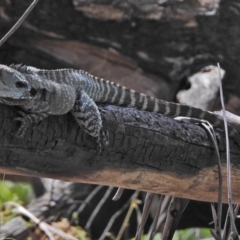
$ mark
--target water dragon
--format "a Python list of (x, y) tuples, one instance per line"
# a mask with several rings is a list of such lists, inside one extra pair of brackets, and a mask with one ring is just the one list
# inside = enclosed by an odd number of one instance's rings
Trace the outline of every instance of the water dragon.
[[(44, 70), (18, 64), (8, 66), (4, 65), (0, 65), (0, 103), (16, 106), (20, 107), (19, 116), (15, 120), (22, 122), (16, 133), (16, 137), (23, 137), (30, 124), (39, 122), (49, 115), (62, 115), (70, 112), (80, 127), (91, 136), (100, 139), (102, 134), (102, 118), (96, 103), (106, 103), (121, 106), (133, 107), (138, 109), (163, 114), (167, 116), (175, 117), (180, 116), (207, 120), (215, 127), (223, 128), (223, 120), (213, 113), (189, 106), (165, 101), (151, 97), (120, 85), (94, 76), (82, 70), (67, 69), (49, 70)], [(240, 145), (240, 135), (235, 129), (229, 126), (229, 132), (231, 137)]]

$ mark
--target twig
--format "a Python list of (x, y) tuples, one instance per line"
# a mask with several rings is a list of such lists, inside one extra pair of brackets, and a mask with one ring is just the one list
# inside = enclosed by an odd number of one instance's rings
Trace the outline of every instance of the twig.
[(114, 239), (117, 240), (121, 240), (122, 238), (122, 236), (127, 226), (129, 226), (129, 222), (133, 212), (133, 210), (136, 210), (137, 218), (138, 220), (140, 216), (141, 218), (141, 215), (138, 205), (142, 202), (138, 199), (137, 199), (139, 192), (137, 191), (135, 191), (134, 195), (133, 195), (131, 203), (128, 211), (126, 215), (122, 225), (118, 233), (116, 238)]
[(91, 200), (103, 187), (104, 186), (98, 185), (85, 200), (81, 205), (77, 211), (76, 211), (78, 215), (83, 211), (86, 206)]
[(217, 156), (218, 169), (219, 183), (218, 199), (217, 216), (217, 221), (213, 221), (215, 222), (215, 226), (218, 238), (221, 239), (221, 228), (222, 210), (222, 195), (223, 191), (222, 182), (222, 173), (220, 155), (219, 150), (216, 138), (215, 133), (211, 124), (207, 121), (205, 121), (201, 120), (202, 123), (201, 124), (208, 132), (213, 142)]
[(142, 218), (137, 230), (137, 232), (135, 238), (136, 240), (140, 240), (142, 235), (143, 229), (145, 225), (147, 219), (149, 215), (151, 205), (153, 200), (154, 194), (152, 193), (147, 193), (146, 196), (145, 200), (142, 214)]
[(176, 230), (180, 219), (190, 200), (186, 199), (173, 197), (169, 205), (167, 213), (167, 217), (165, 223), (162, 236), (162, 240), (168, 240), (173, 239), (174, 234)]
[(224, 129), (225, 127), (226, 143), (227, 161), (227, 179), (228, 197), (229, 210), (230, 216), (230, 220), (232, 231), (232, 235), (233, 239), (239, 239), (238, 236), (238, 234), (235, 223), (234, 218), (233, 210), (232, 205), (232, 193), (231, 174), (231, 170), (230, 153), (230, 149), (228, 135), (228, 128), (226, 115), (224, 102), (223, 97), (223, 93), (221, 81), (222, 78), (220, 70), (220, 66), (218, 62), (218, 69), (220, 85), (220, 94), (221, 102), (223, 113)]
[(108, 187), (108, 188), (106, 192), (102, 198), (99, 203), (95, 208), (93, 212), (89, 218), (89, 219), (86, 224), (85, 227), (85, 229), (89, 229), (94, 219), (100, 210), (103, 205), (106, 201), (106, 200), (109, 196), (111, 193), (113, 189), (113, 187)]
[(160, 215), (158, 221), (156, 229), (162, 229), (162, 226), (163, 228), (166, 221), (167, 215), (167, 211), (171, 201), (172, 201), (172, 197), (168, 196), (164, 196), (163, 199), (164, 197), (162, 204)]
[[(231, 232), (231, 227), (229, 223), (229, 208), (228, 206), (228, 211), (227, 211), (225, 223), (223, 231), (223, 240), (225, 240), (229, 239), (229, 236)], [(237, 214), (239, 210), (239, 205), (236, 205), (235, 209), (234, 210), (234, 220), (237, 216)]]
[(227, 240), (229, 235), (229, 208), (228, 206), (228, 210), (226, 214), (224, 226), (223, 231), (223, 240)]
[(109, 221), (100, 238), (98, 239), (100, 240), (104, 240), (107, 233), (108, 233), (117, 217), (122, 213), (123, 213), (123, 211), (127, 209), (127, 208), (134, 199), (136, 199), (139, 192), (135, 191), (133, 195), (129, 199), (118, 211), (113, 214)]
[(35, 7), (39, 0), (33, 0), (32, 4), (30, 5), (24, 13), (19, 19), (16, 23), (9, 31), (0, 41), (0, 48), (6, 40), (20, 27), (22, 23), (29, 14), (33, 9)]
[(167, 215), (166, 220), (164, 227), (163, 233), (162, 235), (162, 239), (165, 240), (170, 238), (168, 237), (170, 232), (171, 226), (172, 225), (174, 216), (173, 216), (171, 212), (174, 211), (178, 211), (179, 206), (176, 206), (177, 204), (174, 197), (173, 197), (168, 207)]
[(150, 231), (147, 237), (147, 240), (152, 240), (154, 236), (156, 233), (157, 229), (157, 225), (159, 218), (159, 217), (161, 213), (162, 204), (164, 197), (164, 195), (161, 195), (160, 198), (158, 205), (158, 207), (155, 215), (154, 218)]
[(236, 220), (237, 215), (239, 211), (240, 205), (236, 205), (234, 211), (234, 217)]
[(6, 206), (14, 206), (20, 214), (21, 214), (28, 217), (30, 219), (36, 224), (37, 224), (42, 231), (44, 231), (50, 240), (54, 240), (54, 238), (51, 232), (55, 233), (56, 234), (64, 239), (73, 240), (77, 240), (76, 238), (70, 235), (65, 233), (58, 229), (44, 222), (43, 222), (36, 217), (30, 212), (26, 209), (17, 203), (13, 202), (7, 202), (3, 205)]
[[(217, 231), (217, 216), (216, 211), (214, 205), (214, 203), (211, 203), (211, 208), (213, 219), (215, 231), (216, 233)], [(213, 234), (216, 235), (215, 233)]]
[(124, 188), (118, 188), (116, 193), (112, 199), (114, 201), (115, 201), (119, 200), (122, 195), (122, 194), (124, 190)]
[[(227, 122), (237, 130), (240, 128), (240, 116), (239, 116), (227, 111), (225, 111), (227, 120)], [(219, 117), (223, 118), (223, 112), (222, 110), (220, 111), (214, 111), (213, 113), (216, 115), (221, 116)]]

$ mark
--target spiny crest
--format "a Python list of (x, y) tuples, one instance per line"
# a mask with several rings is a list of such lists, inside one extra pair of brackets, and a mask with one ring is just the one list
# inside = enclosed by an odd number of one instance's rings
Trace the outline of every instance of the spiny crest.
[(21, 64), (11, 64), (9, 67), (13, 68), (18, 71), (27, 73), (29, 70), (28, 66)]
[[(41, 70), (39, 69), (31, 66), (27, 66), (22, 64), (11, 64), (9, 67), (15, 70), (16, 70), (21, 73), (27, 73), (31, 74), (32, 73), (38, 72)], [(48, 70), (44, 70), (42, 71), (46, 71)]]

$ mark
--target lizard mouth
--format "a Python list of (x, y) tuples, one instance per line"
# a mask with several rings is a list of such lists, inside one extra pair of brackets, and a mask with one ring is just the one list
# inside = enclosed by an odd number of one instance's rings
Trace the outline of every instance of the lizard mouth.
[(10, 102), (10, 101), (15, 102), (23, 102), (30, 99), (29, 97), (21, 98), (16, 98), (6, 97), (2, 97), (2, 99), (6, 100)]
[(7, 89), (0, 89), (0, 99), (4, 99), (10, 101), (22, 101), (30, 99), (31, 97), (29, 92), (15, 93), (11, 91), (10, 91)]
[(3, 103), (7, 104), (8, 105), (13, 105), (17, 106), (20, 105), (24, 105), (24, 103), (25, 103), (30, 99), (26, 97), (27, 98), (18, 98), (4, 97), (0, 97), (0, 102)]

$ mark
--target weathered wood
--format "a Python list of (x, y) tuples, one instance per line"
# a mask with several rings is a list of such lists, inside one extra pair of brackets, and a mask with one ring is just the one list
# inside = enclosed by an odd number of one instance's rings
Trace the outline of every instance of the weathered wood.
[[(102, 154), (98, 154), (96, 140), (87, 135), (80, 130), (70, 115), (58, 116), (51, 116), (34, 128), (30, 128), (24, 139), (18, 140), (12, 135), (13, 127), (11, 107), (1, 106), (0, 122), (2, 127), (0, 133), (0, 157), (1, 173), (20, 174), (33, 176), (46, 177), (79, 182), (108, 185), (140, 190), (205, 201), (217, 201), (218, 181), (217, 162), (212, 143), (203, 129), (188, 122), (179, 123), (173, 120), (157, 114), (132, 109), (109, 106), (101, 106), (105, 129), (109, 130), (110, 142), (109, 146), (103, 148)], [(233, 186), (233, 202), (240, 203), (239, 186), (239, 161), (240, 149), (231, 141), (231, 160), (233, 164), (232, 176)], [(223, 168), (224, 202), (227, 202), (226, 183), (225, 153), (223, 142), (219, 139)], [(217, 136), (224, 139), (222, 133), (218, 132)]]

